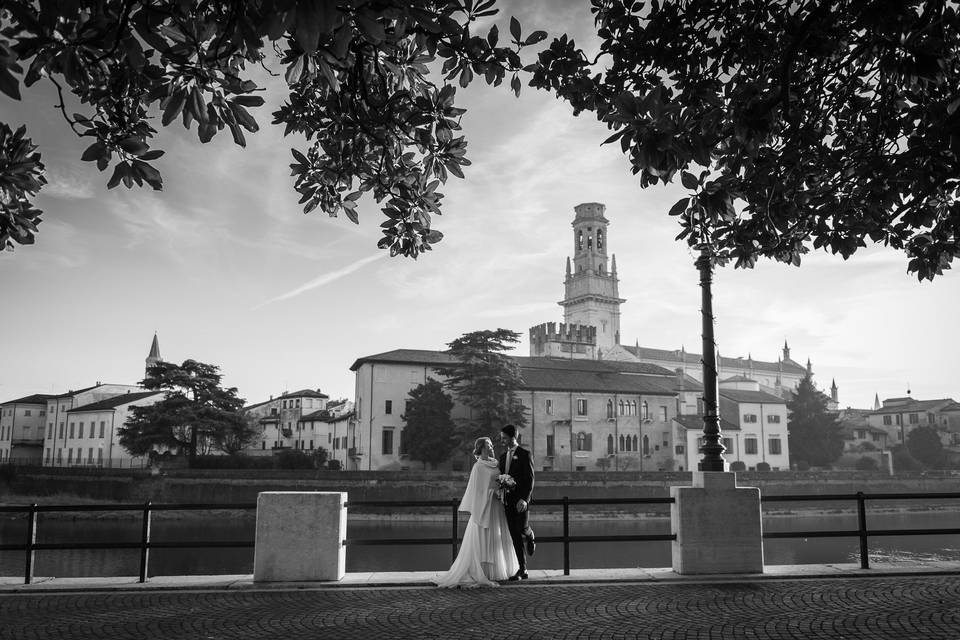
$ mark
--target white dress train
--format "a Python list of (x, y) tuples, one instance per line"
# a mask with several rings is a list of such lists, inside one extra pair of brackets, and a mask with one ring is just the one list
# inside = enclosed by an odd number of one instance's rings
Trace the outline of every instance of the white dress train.
[(478, 459), (472, 469), (466, 489), (458, 510), (470, 514), (458, 554), (449, 570), (436, 580), (436, 584), (441, 587), (498, 586), (496, 581), (507, 579), (520, 569), (510, 536), (503, 505), (496, 497), (498, 470), (497, 460), (492, 459)]

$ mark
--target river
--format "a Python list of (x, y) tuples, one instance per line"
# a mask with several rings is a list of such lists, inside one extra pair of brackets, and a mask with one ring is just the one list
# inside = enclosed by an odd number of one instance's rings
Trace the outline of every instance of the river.
[[(36, 552), (34, 575), (63, 577), (126, 576), (138, 574), (139, 551), (135, 550), (66, 550)], [(154, 549), (150, 556), (150, 575), (188, 575), (251, 574), (253, 569), (253, 549), (212, 548), (208, 549)], [(451, 564), (451, 545), (347, 546), (347, 572), (444, 570)], [(669, 542), (572, 543), (571, 568), (669, 567), (671, 563)], [(815, 538), (765, 541), (765, 564), (811, 564), (859, 562), (857, 538)], [(38, 542), (138, 542), (141, 528), (138, 520), (52, 519), (44, 521), (42, 514), (38, 528)], [(220, 540), (246, 541), (254, 539), (254, 518), (153, 520), (153, 541)], [(960, 536), (923, 536), (871, 537), (870, 552), (872, 561), (960, 560)], [(418, 538), (450, 536), (450, 521), (349, 520), (348, 538)], [(618, 535), (669, 533), (669, 519), (595, 519), (571, 520), (570, 535)], [(960, 511), (869, 513), (868, 527), (880, 529), (960, 527)], [(856, 529), (855, 514), (807, 515), (765, 517), (764, 531), (802, 531)], [(542, 543), (529, 566), (535, 569), (562, 569), (562, 544)], [(24, 552), (1, 551), (0, 556), (0, 576), (23, 576)], [(25, 539), (25, 520), (0, 520), (0, 542), (13, 544)], [(532, 523), (540, 537), (562, 535), (562, 522), (553, 520)]]

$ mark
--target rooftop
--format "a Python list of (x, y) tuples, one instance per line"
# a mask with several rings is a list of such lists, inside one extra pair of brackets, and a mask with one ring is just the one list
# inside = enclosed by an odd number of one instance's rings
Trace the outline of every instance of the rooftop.
[(134, 393), (130, 392), (122, 394), (103, 400), (69, 410), (68, 413), (86, 412), (113, 409), (119, 406), (159, 394), (162, 394), (166, 392), (154, 390)]

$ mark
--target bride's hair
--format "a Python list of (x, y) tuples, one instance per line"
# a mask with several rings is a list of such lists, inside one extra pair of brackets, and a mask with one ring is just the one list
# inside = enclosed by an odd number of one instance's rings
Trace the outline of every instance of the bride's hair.
[(487, 437), (481, 437), (476, 440), (474, 445), (473, 454), (475, 458), (479, 458), (481, 453), (485, 447), (488, 442), (492, 445), (492, 441)]

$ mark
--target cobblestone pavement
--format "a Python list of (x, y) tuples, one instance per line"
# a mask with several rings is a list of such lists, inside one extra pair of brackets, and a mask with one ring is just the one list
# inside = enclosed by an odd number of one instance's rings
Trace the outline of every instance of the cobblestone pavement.
[(712, 583), (519, 584), (492, 589), (446, 590), (419, 587), (307, 590), (140, 591), (0, 595), (0, 639), (169, 639), (380, 638), (614, 639), (618, 638), (695, 639), (875, 639), (960, 639), (960, 576), (919, 577), (848, 578)]

